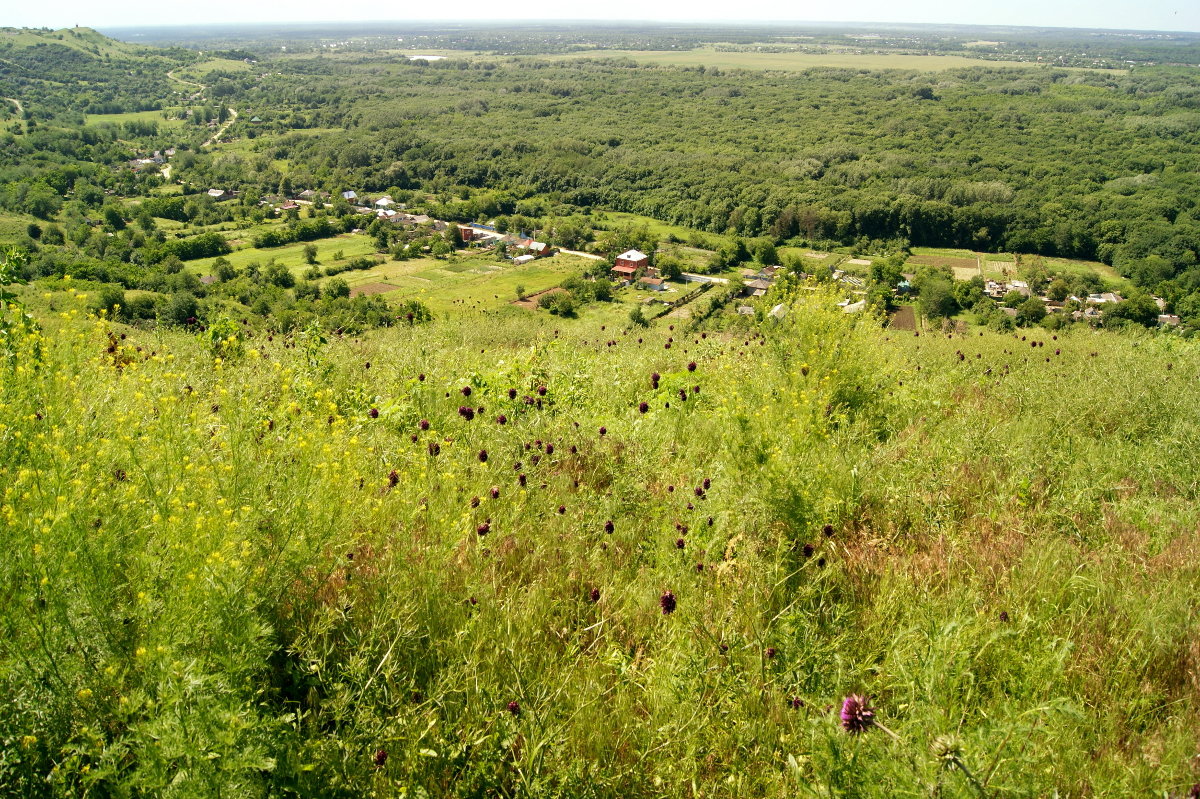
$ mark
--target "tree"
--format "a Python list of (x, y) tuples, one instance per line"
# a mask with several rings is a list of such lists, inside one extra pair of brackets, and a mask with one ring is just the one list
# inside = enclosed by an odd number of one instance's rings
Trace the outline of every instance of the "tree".
[(643, 327), (647, 327), (649, 323), (644, 313), (642, 306), (640, 304), (634, 306), (630, 311), (629, 316), (630, 322), (636, 326)]
[(1069, 286), (1066, 281), (1061, 278), (1057, 278), (1047, 287), (1047, 298), (1056, 302), (1062, 302), (1066, 300), (1069, 295)]
[(1023, 326), (1029, 326), (1036, 325), (1044, 319), (1047, 313), (1044, 303), (1040, 298), (1034, 297), (1030, 297), (1017, 307), (1017, 315), (1016, 320), (1018, 325)]
[(315, 265), (318, 263), (317, 256), (318, 250), (316, 245), (311, 243), (304, 246), (303, 251), (305, 262), (310, 265)]
[(1107, 307), (1104, 313), (1104, 320), (1106, 325), (1111, 322), (1119, 324), (1127, 322), (1138, 324), (1148, 327), (1153, 327), (1157, 325), (1159, 311), (1156, 302), (1147, 294), (1142, 293), (1134, 295), (1122, 302)]
[(322, 296), (327, 299), (346, 298), (350, 296), (350, 288), (344, 279), (338, 277), (330, 280), (325, 284), (322, 290)]

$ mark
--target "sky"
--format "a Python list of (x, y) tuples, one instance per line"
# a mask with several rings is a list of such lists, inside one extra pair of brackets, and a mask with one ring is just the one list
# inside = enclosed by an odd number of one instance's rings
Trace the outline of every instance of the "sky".
[(560, 0), (524, 0), (518, 3), (475, 0), (460, 0), (452, 4), (438, 3), (381, 4), (373, 2), (334, 5), (325, 0), (291, 0), (285, 3), (247, 2), (243, 0), (206, 0), (194, 3), (165, 3), (160, 0), (120, 0), (114, 3), (98, 3), (93, 0), (59, 0), (51, 4), (14, 3), (0, 15), (0, 26), (61, 28), (78, 25), (96, 28), (148, 25), (180, 25), (201, 23), (358, 21), (388, 19), (388, 8), (404, 9), (395, 21), (453, 19), (477, 21), (535, 19), (646, 20), (691, 22), (714, 21), (758, 21), (899, 22), (1186, 31), (1200, 32), (1200, 2), (1189, 0), (978, 0), (971, 2), (940, 0), (846, 0), (820, 3), (809, 0), (743, 0), (735, 3), (696, 2), (692, 0), (608, 0), (584, 5), (565, 3)]

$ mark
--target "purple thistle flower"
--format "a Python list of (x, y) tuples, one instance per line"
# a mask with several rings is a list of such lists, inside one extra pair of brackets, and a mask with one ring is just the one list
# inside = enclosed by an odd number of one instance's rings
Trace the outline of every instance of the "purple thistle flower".
[(766, 657), (769, 659), (775, 658), (778, 650), (774, 647), (768, 647), (765, 652)]
[(665, 591), (661, 596), (659, 602), (662, 614), (669, 615), (675, 611), (677, 603), (675, 595), (669, 591)]
[(478, 454), (478, 458), (481, 463), (486, 463), (488, 459), (488, 454), (486, 449), (481, 449)]
[(813, 544), (809, 543), (805, 543), (802, 548), (802, 552), (805, 559), (809, 558), (815, 553), (815, 548)]
[(640, 413), (644, 414), (648, 412), (649, 406), (647, 402), (643, 401), (639, 403), (638, 409)]
[(561, 515), (566, 513), (566, 509), (565, 505), (560, 504), (557, 509), (557, 512)]
[(394, 487), (398, 484), (399, 480), (399, 476), (397, 471), (394, 469), (389, 472), (388, 479), (389, 487)]
[(479, 496), (473, 496), (469, 503), (471, 508), (476, 508), (480, 505), (481, 500)]
[(676, 539), (675, 543), (675, 547), (681, 550), (685, 548), (686, 544), (685, 540), (681, 537)]
[(704, 564), (701, 562), (697, 562), (695, 565), (695, 569), (698, 574), (704, 571)]
[(687, 366), (687, 370), (690, 372), (694, 372), (697, 367), (696, 361), (690, 361)]
[(459, 406), (458, 412), (465, 420), (469, 421), (473, 420), (475, 413), (474, 409), (466, 406)]
[(464, 397), (469, 397), (472, 392), (472, 388), (469, 386), (463, 386), (460, 390)]
[(706, 490), (710, 489), (711, 485), (711, 479), (707, 477), (703, 479), (702, 484), (703, 489)]
[(874, 724), (874, 710), (870, 706), (868, 697), (852, 694), (845, 698), (840, 714), (842, 725), (846, 731), (852, 734), (860, 734)]
[(788, 703), (792, 709), (802, 709), (805, 705), (804, 701), (798, 697), (794, 696), (789, 699)]
[(425, 380), (425, 375), (426, 374), (422, 373), (418, 375), (418, 380), (422, 382)]
[(589, 599), (593, 604), (599, 601), (601, 595), (599, 589), (594, 587), (591, 590), (589, 594)]
[(651, 379), (652, 388), (657, 389), (659, 382), (661, 376), (656, 372), (652, 372)]
[(510, 388), (508, 391), (508, 396), (511, 401), (516, 398), (518, 391), (514, 388)]
[(521, 709), (518, 701), (515, 700), (508, 702), (507, 707), (508, 711), (514, 716), (519, 716), (521, 712)]
[(699, 498), (704, 496), (705, 490), (702, 486), (698, 486), (694, 488), (694, 492), (695, 496)]
[(1004, 623), (1009, 623), (1009, 615), (1007, 611), (1001, 611), (999, 615), (999, 620)]
[(388, 754), (387, 751), (381, 748), (374, 753), (373, 760), (374, 765), (378, 768), (382, 768), (385, 764), (388, 758)]
[(428, 452), (430, 456), (436, 456), (440, 454), (440, 445), (435, 441), (430, 441), (428, 445)]
[(430, 422), (426, 419), (421, 419), (418, 425), (419, 429), (423, 431), (428, 430), (430, 426)]
[(499, 498), (500, 490), (498, 486), (493, 486), (490, 490), (491, 496), (493, 500)]
[(372, 407), (368, 412), (368, 416), (373, 419), (378, 418), (379, 414), (379, 409)]
[(598, 431), (600, 436), (602, 436), (606, 435), (607, 431), (606, 427), (602, 426), (601, 426)]
[(518, 481), (521, 487), (525, 487), (527, 484), (527, 478), (525, 473), (521, 473), (518, 477)]
[(604, 529), (607, 534), (612, 534), (615, 528), (613, 520), (609, 520), (605, 522)]
[(507, 424), (507, 417), (503, 414), (501, 414), (496, 417), (496, 422), (501, 425)]
[(488, 534), (490, 531), (490, 521), (484, 521), (477, 526), (477, 535), (482, 536)]
[(547, 392), (547, 387), (544, 385), (540, 385), (537, 389), (537, 394), (540, 396), (545, 396)]
[(828, 538), (834, 536), (834, 527), (830, 524), (825, 524), (822, 529), (823, 534)]

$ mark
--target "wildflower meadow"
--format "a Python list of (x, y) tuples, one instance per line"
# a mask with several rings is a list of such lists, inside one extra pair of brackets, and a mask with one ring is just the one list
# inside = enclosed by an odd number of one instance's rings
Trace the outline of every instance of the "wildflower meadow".
[(784, 318), (630, 328), (523, 312), (465, 316), (342, 336), (316, 329), (285, 337), (229, 319), (213, 334), (126, 326), (87, 314), (84, 285), (27, 323), (7, 327), (0, 358), (0, 623), (0, 794), (19, 797), (252, 796), (872, 797), (1193, 796), (1200, 774), (1200, 544), (1196, 498), (1200, 459), (1200, 358), (1192, 341), (1147, 332), (920, 333), (889, 330), (870, 316), (845, 315), (820, 291), (800, 293)]

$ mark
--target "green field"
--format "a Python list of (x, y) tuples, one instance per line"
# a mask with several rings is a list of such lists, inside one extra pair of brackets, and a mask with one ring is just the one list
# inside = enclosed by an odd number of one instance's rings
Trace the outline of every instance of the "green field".
[(453, 261), (425, 258), (384, 264), (371, 270), (340, 274), (353, 287), (373, 283), (384, 283), (395, 286), (397, 290), (381, 295), (390, 301), (417, 299), (437, 313), (456, 311), (493, 311), (510, 306), (516, 298), (516, 287), (523, 286), (529, 295), (557, 285), (567, 277), (582, 270), (589, 263), (587, 259), (561, 254), (550, 258), (537, 260), (520, 266), (500, 262), (492, 256), (482, 255), (457, 256)]
[[(553, 58), (630, 58), (643, 63), (714, 67), (734, 69), (797, 71), (818, 67), (831, 67), (857, 69), (900, 69), (927, 72), (972, 67), (1004, 68), (1008, 67), (1037, 68), (1042, 65), (1030, 62), (989, 60), (949, 55), (911, 55), (887, 53), (843, 52), (820, 54), (794, 52), (777, 53), (767, 52), (737, 52), (719, 51), (712, 47), (700, 47), (695, 49), (675, 51), (601, 50), (586, 51)], [(1119, 70), (1105, 70), (1109, 72), (1122, 72)]]
[[(235, 250), (224, 257), (236, 268), (243, 269), (249, 262), (264, 265), (269, 259), (287, 267), (299, 277), (308, 267), (304, 255), (304, 248), (309, 244), (316, 245), (318, 265), (322, 267), (338, 263), (333, 256), (340, 250), (345, 259), (376, 255), (376, 246), (373, 238), (364, 234), (342, 234), (335, 237), (309, 242), (298, 242), (274, 248), (260, 248), (247, 247)], [(202, 274), (210, 273), (215, 257), (190, 261), (187, 265), (189, 270)], [(248, 236), (247, 229), (226, 235)]]
[(176, 118), (166, 118), (163, 114), (169, 114), (171, 109), (155, 110), (109, 114), (90, 114), (86, 116), (86, 123), (90, 125), (104, 124), (106, 123), (119, 125), (125, 122), (156, 122), (161, 130), (167, 130), (181, 128), (187, 124), (184, 120)]

